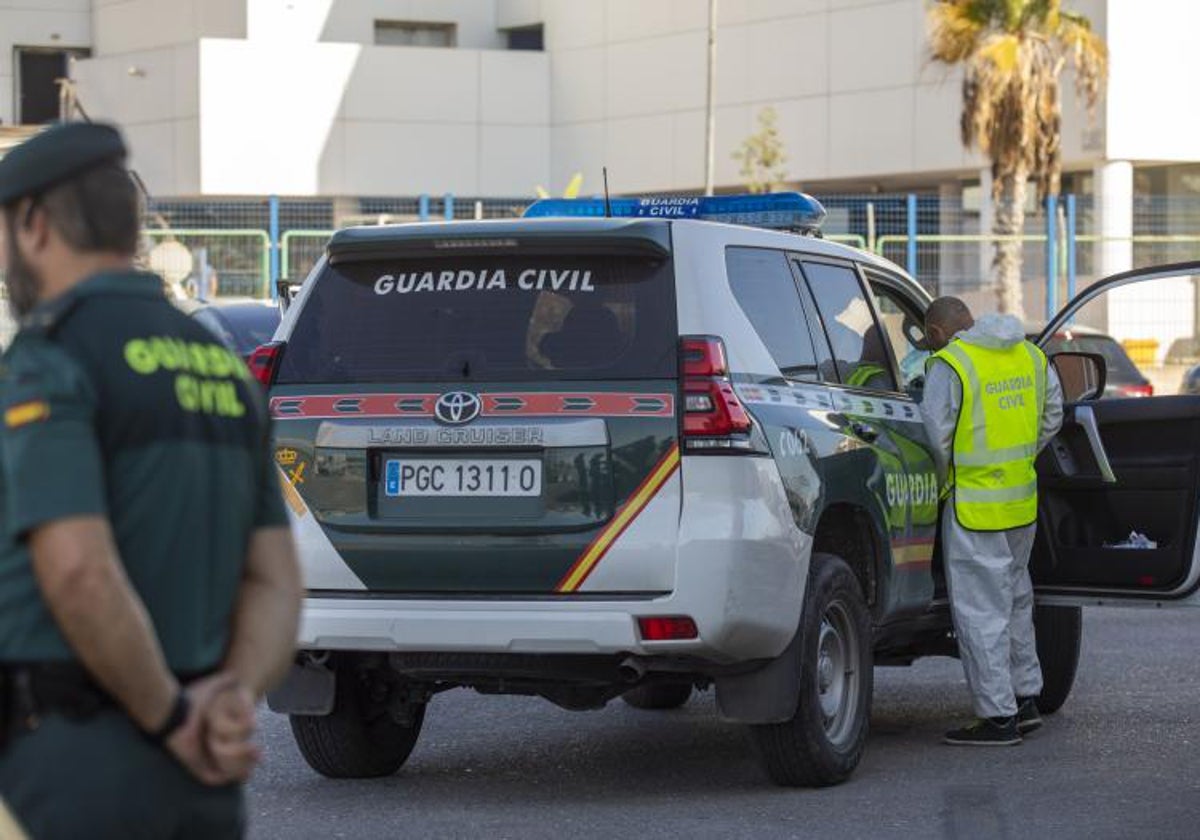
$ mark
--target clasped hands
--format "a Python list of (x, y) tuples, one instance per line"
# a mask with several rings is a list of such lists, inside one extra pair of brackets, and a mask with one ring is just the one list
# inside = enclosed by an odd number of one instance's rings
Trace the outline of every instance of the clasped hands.
[(192, 776), (205, 785), (217, 786), (246, 781), (261, 757), (260, 747), (252, 741), (256, 728), (255, 696), (231, 672), (219, 672), (191, 683), (184, 687), (190, 706), (185, 723), (166, 740), (165, 746), (179, 760)]

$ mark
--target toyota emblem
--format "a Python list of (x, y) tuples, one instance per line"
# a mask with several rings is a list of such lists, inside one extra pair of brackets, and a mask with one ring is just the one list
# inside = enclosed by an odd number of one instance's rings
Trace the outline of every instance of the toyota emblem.
[(480, 415), (482, 408), (482, 402), (478, 396), (468, 392), (456, 391), (447, 393), (439, 397), (435, 405), (434, 412), (436, 419), (446, 424), (457, 425), (468, 423)]

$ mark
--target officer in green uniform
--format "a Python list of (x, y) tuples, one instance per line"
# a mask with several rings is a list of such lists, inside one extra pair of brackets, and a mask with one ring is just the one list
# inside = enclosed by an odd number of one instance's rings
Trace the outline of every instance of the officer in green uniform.
[(139, 232), (138, 194), (124, 165), (125, 146), (111, 126), (74, 123), (50, 127), (0, 159), (0, 262), (19, 332), (2, 359), (0, 389), (0, 795), (33, 838), (236, 837), (244, 831), (241, 785), (258, 757), (252, 738), (255, 702), (286, 670), (292, 657), (302, 587), (272, 458), (263, 395), (242, 361), (167, 301), (161, 278), (132, 268)]

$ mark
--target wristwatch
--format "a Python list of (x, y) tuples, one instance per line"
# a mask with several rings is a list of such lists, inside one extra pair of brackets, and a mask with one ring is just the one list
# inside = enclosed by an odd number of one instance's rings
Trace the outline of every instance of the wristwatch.
[(163, 724), (155, 730), (147, 733), (148, 739), (157, 744), (162, 744), (176, 732), (186, 722), (190, 709), (190, 703), (185, 692), (181, 689), (177, 695), (170, 712)]

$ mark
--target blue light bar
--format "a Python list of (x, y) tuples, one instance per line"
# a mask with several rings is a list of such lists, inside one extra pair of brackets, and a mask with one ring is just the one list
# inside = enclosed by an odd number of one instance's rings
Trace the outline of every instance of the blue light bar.
[[(636, 217), (674, 219), (696, 219), (767, 228), (792, 230), (808, 233), (817, 233), (826, 215), (824, 207), (813, 197), (796, 191), (767, 194), (701, 197), (665, 197), (613, 198), (610, 203), (612, 216), (624, 218)], [(579, 218), (600, 218), (605, 216), (605, 203), (603, 198), (581, 199), (542, 199), (529, 206), (522, 215), (526, 218), (562, 217)]]

